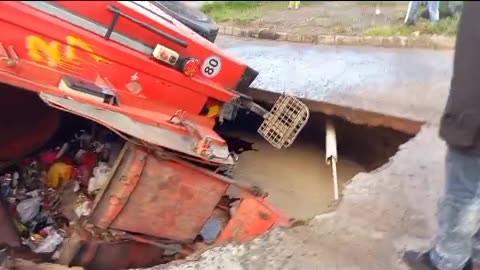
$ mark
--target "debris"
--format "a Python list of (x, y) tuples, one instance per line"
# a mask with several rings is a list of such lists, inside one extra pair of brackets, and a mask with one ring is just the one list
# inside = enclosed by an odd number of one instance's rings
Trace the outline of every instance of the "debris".
[(97, 155), (96, 153), (92, 151), (87, 151), (82, 149), (77, 152), (75, 159), (79, 165), (77, 173), (77, 178), (79, 181), (81, 186), (88, 187), (88, 182), (92, 174), (96, 164), (97, 160)]
[(200, 234), (205, 242), (209, 244), (215, 241), (215, 240), (219, 234), (222, 228), (222, 221), (215, 218), (208, 218), (207, 222), (200, 232)]
[(12, 181), (11, 186), (12, 188), (16, 188), (17, 187), (20, 176), (18, 172), (15, 171), (12, 176)]
[(32, 197), (37, 197), (41, 195), (41, 191), (40, 189), (36, 189), (26, 193), (27, 196)]
[(110, 175), (110, 168), (106, 163), (102, 162), (100, 162), (97, 167), (94, 168), (93, 173), (93, 177), (89, 179), (88, 190), (89, 193), (93, 193), (98, 190), (107, 183), (108, 180)]
[[(121, 249), (136, 245), (147, 244), (160, 255), (162, 260), (168, 261), (190, 255), (197, 248), (206, 247), (215, 242), (230, 219), (229, 210), (231, 203), (237, 199), (223, 198), (217, 205), (194, 242), (184, 242), (167, 238), (154, 238), (140, 232), (133, 234), (129, 231), (109, 228), (98, 228), (87, 217), (92, 213), (96, 193), (104, 187), (110, 179), (115, 161), (122, 145), (116, 143), (115, 134), (109, 131), (98, 130), (90, 134), (82, 130), (71, 137), (72, 133), (62, 134), (62, 140), (48, 142), (49, 147), (15, 164), (10, 168), (0, 171), (0, 199), (9, 203), (5, 205), (5, 216), (12, 221), (11, 234), (17, 237), (18, 246), (24, 249), (28, 255), (38, 257), (40, 261), (63, 260), (64, 257), (75, 256), (77, 244), (87, 242), (86, 246), (103, 245)], [(251, 188), (250, 186), (219, 175), (204, 168), (206, 174), (221, 178), (228, 184)], [(244, 142), (239, 151), (253, 151), (252, 143)], [(74, 238), (78, 234), (81, 238), (81, 243)], [(6, 241), (1, 240), (9, 245), (12, 240)], [(66, 250), (67, 254), (62, 254)]]
[(247, 151), (259, 151), (253, 147), (254, 143), (253, 142), (249, 142), (245, 140), (239, 138), (227, 136), (223, 136), (227, 144), (229, 151), (234, 153), (236, 154), (240, 154)]
[[(0, 172), (0, 198), (8, 203), (4, 213), (11, 213), (6, 218), (12, 219), (12, 229), (21, 239), (22, 244), (29, 247), (35, 253), (50, 253), (54, 256), (59, 256), (57, 248), (71, 233), (69, 226), (76, 224), (81, 217), (87, 216), (92, 212), (93, 200), (88, 194), (99, 190), (108, 179), (110, 168), (104, 161), (109, 161), (112, 144), (108, 140), (106, 135), (104, 139), (96, 138), (84, 130), (80, 130), (71, 138), (62, 137), (67, 141), (54, 141), (49, 145), (58, 145), (54, 148), (45, 149), (37, 155), (28, 157), (14, 166), (12, 170)], [(119, 237), (98, 234), (114, 240)], [(99, 134), (109, 134), (101, 130)]]
[(53, 230), (52, 230), (48, 237), (43, 240), (39, 246), (35, 249), (34, 250), (35, 253), (50, 253), (55, 251), (56, 247), (62, 243), (63, 242), (63, 238), (57, 231)]
[(75, 204), (75, 212), (78, 217), (87, 216), (90, 214), (92, 206), (92, 203), (83, 193), (78, 196), (76, 201)]
[(56, 188), (60, 185), (62, 181), (66, 181), (71, 179), (73, 175), (74, 166), (67, 164), (63, 162), (57, 162), (53, 164), (52, 165), (48, 171), (47, 178), (48, 180), (48, 184), (52, 187)]
[(59, 151), (54, 150), (50, 150), (43, 153), (39, 156), (39, 160), (42, 164), (46, 165), (50, 165), (51, 164), (56, 160), (58, 159), (57, 156), (59, 155)]
[(38, 197), (34, 197), (23, 201), (18, 204), (16, 210), (17, 208), (17, 213), (19, 214), (21, 222), (24, 223), (28, 222), (35, 218), (35, 216), (39, 213), (42, 200), (42, 199), (39, 195)]

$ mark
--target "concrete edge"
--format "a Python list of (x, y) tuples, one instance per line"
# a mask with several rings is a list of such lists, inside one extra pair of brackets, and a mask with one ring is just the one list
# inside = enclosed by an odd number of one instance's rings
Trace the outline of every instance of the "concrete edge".
[(334, 35), (303, 35), (292, 33), (279, 32), (265, 28), (250, 29), (246, 28), (240, 28), (224, 26), (220, 26), (219, 30), (219, 34), (238, 37), (247, 37), (251, 38), (294, 42), (303, 43), (331, 45), (367, 46), (391, 48), (418, 48), (440, 50), (453, 50), (455, 46), (456, 37), (440, 36), (435, 35), (431, 36), (422, 35), (422, 36), (358, 36)]

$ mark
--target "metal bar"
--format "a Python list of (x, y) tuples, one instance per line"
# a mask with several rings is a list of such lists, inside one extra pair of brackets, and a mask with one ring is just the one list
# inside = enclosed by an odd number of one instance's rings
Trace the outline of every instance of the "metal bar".
[(113, 5), (109, 5), (108, 8), (109, 10), (122, 16), (140, 25), (145, 28), (150, 30), (168, 39), (185, 48), (188, 47), (188, 43), (184, 40), (176, 37), (153, 26), (134, 17), (127, 14), (122, 11), (117, 7)]
[(119, 15), (118, 13), (114, 13), (114, 14), (111, 24), (110, 24), (104, 37), (107, 39), (109, 39), (114, 29), (119, 17)]
[(192, 253), (183, 249), (179, 248), (166, 244), (160, 243), (156, 241), (152, 240), (139, 236), (128, 234), (126, 236), (127, 240), (128, 239), (142, 243), (148, 244), (154, 246), (167, 250), (170, 250), (179, 253), (183, 255), (187, 255), (187, 256), (191, 254)]

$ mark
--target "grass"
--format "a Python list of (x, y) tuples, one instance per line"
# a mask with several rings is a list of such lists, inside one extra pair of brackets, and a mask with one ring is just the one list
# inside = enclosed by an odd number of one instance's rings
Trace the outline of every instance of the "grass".
[(356, 1), (358, 4), (369, 5), (381, 4), (382, 5), (390, 5), (403, 4), (408, 5), (408, 1)]
[(227, 21), (242, 25), (244, 25), (256, 19), (261, 17), (266, 12), (270, 10), (278, 9), (286, 7), (286, 2), (282, 1), (214, 1), (206, 4), (201, 8), (203, 12), (214, 18), (217, 22), (227, 22)]
[(377, 26), (367, 29), (366, 34), (374, 36), (387, 36), (410, 35), (415, 32), (417, 32), (420, 34), (426, 34), (449, 35), (456, 35), (460, 16), (456, 15), (457, 16), (449, 17), (443, 19), (436, 23), (432, 23), (426, 20), (420, 20), (416, 25), (410, 26), (401, 25), (383, 26)]
[[(221, 23), (226, 22), (232, 23), (239, 26), (244, 26), (272, 11), (283, 10), (287, 7), (289, 1), (213, 1), (202, 6), (202, 11), (214, 18), (214, 20)], [(448, 17), (436, 23), (432, 23), (427, 20), (420, 19), (416, 25), (412, 26), (404, 26), (401, 21), (392, 25), (385, 25), (372, 27), (366, 30), (364, 34), (376, 36), (387, 36), (410, 35), (415, 32), (422, 34), (455, 35), (457, 31), (459, 16)], [(367, 4), (373, 4), (381, 2), (387, 5), (392, 4), (409, 3), (406, 1), (365, 1), (356, 3)], [(347, 33), (351, 31), (350, 26), (337, 23), (336, 32)], [(323, 1), (302, 1), (302, 7), (317, 4)]]

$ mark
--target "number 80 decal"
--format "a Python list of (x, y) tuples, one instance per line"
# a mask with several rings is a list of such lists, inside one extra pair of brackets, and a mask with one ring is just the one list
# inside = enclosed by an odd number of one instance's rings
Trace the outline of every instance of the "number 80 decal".
[(222, 65), (221, 59), (217, 56), (209, 56), (203, 63), (201, 69), (203, 75), (210, 78), (215, 77), (221, 71)]

